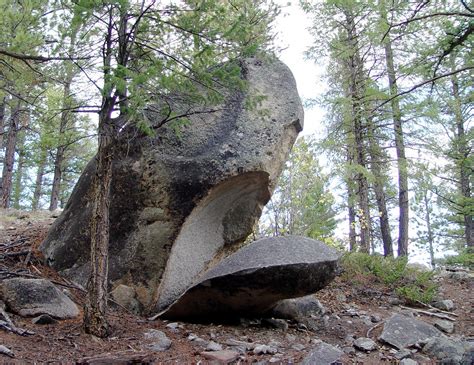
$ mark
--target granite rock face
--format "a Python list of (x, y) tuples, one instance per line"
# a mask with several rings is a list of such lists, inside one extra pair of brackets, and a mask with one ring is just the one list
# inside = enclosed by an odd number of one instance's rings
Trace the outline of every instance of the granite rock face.
[(318, 241), (303, 237), (295, 236), (265, 238), (251, 243), (225, 259), (202, 275), (199, 280), (161, 315), (165, 318), (186, 318), (207, 317), (212, 318), (225, 317), (231, 314), (236, 314), (248, 316), (261, 315), (267, 312), (281, 299), (298, 297), (313, 293), (325, 287), (335, 276), (339, 256), (335, 250)]
[(0, 299), (6, 303), (9, 310), (20, 315), (25, 317), (46, 314), (52, 317), (60, 319), (73, 318), (79, 316), (79, 309), (75, 303), (48, 280), (42, 279), (11, 278), (13, 279), (6, 279), (0, 282)]
[[(226, 98), (222, 105), (211, 110), (194, 108), (179, 101), (169, 107), (177, 114), (188, 113), (189, 123), (178, 137), (170, 124), (157, 129), (155, 136), (145, 136), (132, 126), (124, 127), (119, 142), (112, 145), (114, 154), (110, 214), (109, 278), (113, 287), (123, 284), (134, 288), (141, 306), (150, 309), (167, 307), (192, 285), (201, 273), (237, 249), (251, 231), (269, 198), (289, 152), (303, 124), (303, 110), (294, 79), (289, 69), (278, 60), (268, 61), (250, 59), (242, 62), (242, 78), (247, 81), (247, 89), (231, 92), (225, 91)], [(92, 207), (92, 180), (96, 163), (92, 159), (80, 178), (63, 212), (55, 222), (41, 248), (48, 264), (68, 278), (85, 287), (90, 271), (89, 223)], [(146, 114), (152, 125), (159, 125), (163, 115), (150, 109)], [(249, 101), (262, 99), (257, 108), (245, 108)]]

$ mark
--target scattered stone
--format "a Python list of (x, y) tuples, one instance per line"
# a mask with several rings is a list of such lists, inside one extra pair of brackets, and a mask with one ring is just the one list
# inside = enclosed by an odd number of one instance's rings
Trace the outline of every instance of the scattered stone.
[(326, 310), (319, 301), (319, 300), (314, 297), (314, 295), (310, 295), (302, 297), (293, 299), (287, 299), (279, 301), (273, 308), (271, 312), (273, 316), (277, 318), (292, 319), (296, 319), (314, 316), (321, 316), (325, 314)]
[(418, 362), (412, 359), (408, 358), (405, 358), (401, 360), (399, 364), (402, 365), (418, 365)]
[(166, 328), (167, 328), (171, 330), (171, 331), (176, 333), (179, 332), (179, 328), (180, 326), (178, 322), (173, 322), (168, 324), (167, 323)]
[(372, 326), (374, 322), (373, 323), (371, 319), (370, 316), (366, 315), (361, 315), (360, 318), (366, 326)]
[(401, 350), (394, 353), (395, 358), (399, 360), (400, 360), (411, 357), (412, 355), (411, 351), (407, 349), (401, 349)]
[(461, 340), (456, 340), (444, 337), (438, 337), (436, 338), (432, 338), (428, 340), (423, 348), (423, 352), (429, 356), (435, 358), (444, 364), (470, 364), (471, 362), (467, 362), (472, 355), (471, 351), (473, 351), (474, 347), (470, 344)]
[(110, 293), (111, 298), (118, 304), (131, 312), (135, 314), (140, 314), (140, 304), (136, 297), (136, 292), (134, 288), (126, 285), (120, 284), (113, 290)]
[(201, 347), (206, 348), (208, 344), (208, 343), (209, 342), (204, 339), (199, 337), (195, 337), (193, 341), (193, 343)]
[(277, 356), (273, 357), (268, 360), (270, 364), (271, 363), (281, 363), (281, 361), (282, 361), (280, 357), (275, 357)]
[(220, 344), (213, 341), (211, 341), (207, 344), (206, 349), (206, 351), (219, 351), (223, 350), (223, 348)]
[(79, 314), (79, 310), (76, 304), (48, 280), (42, 279), (11, 278), (3, 280), (0, 284), (0, 294), (3, 300), (11, 311), (22, 316), (34, 316), (42, 314), (47, 314), (57, 319), (76, 318)]
[(288, 323), (284, 320), (282, 319), (266, 318), (262, 320), (262, 322), (274, 328), (280, 329), (284, 331), (287, 331), (288, 329)]
[(161, 352), (164, 351), (168, 350), (171, 346), (172, 345), (172, 341), (167, 337), (165, 333), (159, 330), (153, 329), (151, 329), (144, 333), (145, 340), (146, 339), (151, 340), (155, 341), (154, 342), (147, 345), (147, 348), (153, 351)]
[(291, 346), (292, 349), (298, 351), (303, 351), (306, 347), (302, 344), (296, 343)]
[(321, 342), (311, 350), (310, 354), (303, 359), (302, 365), (312, 365), (316, 364), (321, 365), (328, 365), (332, 364), (337, 361), (343, 356), (344, 352), (337, 348), (329, 344)]
[(32, 323), (35, 324), (42, 325), (49, 324), (53, 324), (57, 322), (56, 320), (49, 315), (45, 314), (40, 315), (32, 319)]
[(0, 354), (3, 354), (8, 356), (12, 358), (14, 358), (15, 355), (14, 355), (13, 351), (6, 347), (7, 346), (1, 345), (0, 346)]
[(375, 350), (377, 347), (376, 343), (371, 339), (369, 338), (360, 337), (362, 338), (357, 338), (354, 342), (353, 346), (359, 350), (369, 352)]
[(434, 322), (434, 326), (440, 330), (446, 333), (451, 334), (454, 332), (454, 323), (450, 321), (438, 319)]
[(403, 304), (403, 301), (401, 300), (397, 297), (389, 297), (387, 300), (387, 301), (390, 305), (395, 306)]
[(296, 336), (292, 334), (287, 334), (286, 333), (285, 338), (288, 342), (294, 342), (296, 340)]
[(326, 286), (335, 276), (339, 254), (332, 248), (318, 241), (298, 236), (282, 236), (261, 239), (253, 242), (223, 260), (200, 277), (199, 281), (166, 310), (161, 315), (166, 318), (226, 317), (240, 315), (260, 316), (266, 312), (279, 300), (316, 292)]
[(399, 314), (394, 314), (386, 321), (381, 335), (380, 340), (389, 344), (399, 349), (405, 348), (414, 344), (422, 343), (430, 338), (443, 336), (441, 332), (431, 325), (419, 320)]
[(355, 347), (350, 346), (346, 346), (342, 348), (343, 352), (349, 355), (354, 355), (356, 352), (354, 348)]
[(452, 311), (454, 308), (454, 303), (453, 301), (448, 299), (449, 300), (443, 300), (437, 301), (431, 304), (435, 307), (444, 311)]
[(189, 334), (187, 338), (188, 340), (193, 341), (199, 337), (193, 334)]
[(370, 317), (371, 322), (374, 323), (378, 323), (382, 321), (382, 319), (380, 315), (376, 314), (372, 314)]
[(228, 364), (234, 361), (239, 358), (239, 353), (235, 351), (227, 350), (220, 350), (222, 351), (201, 352), (201, 355), (207, 359), (213, 361), (217, 362), (219, 364)]
[(272, 355), (277, 353), (278, 351), (277, 349), (271, 346), (265, 345), (256, 345), (253, 350), (253, 353), (257, 355), (266, 354), (270, 354)]

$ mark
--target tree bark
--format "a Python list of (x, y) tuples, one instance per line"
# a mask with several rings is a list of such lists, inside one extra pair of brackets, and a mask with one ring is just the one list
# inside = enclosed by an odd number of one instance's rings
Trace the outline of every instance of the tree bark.
[(14, 162), (14, 158), (15, 150), (17, 139), (17, 135), (19, 122), (20, 106), (20, 102), (17, 103), (10, 116), (9, 121), (9, 127), (6, 146), (5, 151), (5, 155), (3, 167), (2, 180), (2, 194), (0, 203), (2, 208), (9, 208), (12, 188), (12, 182)]
[(85, 331), (98, 337), (106, 337), (108, 334), (108, 325), (106, 316), (108, 295), (108, 256), (109, 234), (109, 215), (110, 189), (112, 177), (112, 157), (111, 144), (113, 129), (111, 118), (112, 111), (115, 100), (112, 98), (107, 98), (101, 112), (99, 119), (99, 132), (98, 151), (96, 157), (96, 168), (94, 180), (94, 203), (93, 212), (91, 220), (91, 274), (88, 285), (88, 295), (84, 313), (84, 327)]
[(5, 122), (6, 102), (6, 97), (2, 97), (4, 98), (0, 101), (0, 151), (3, 150), (4, 146), (4, 140), (5, 126)]
[(38, 163), (37, 172), (35, 182), (35, 188), (32, 201), (32, 210), (36, 210), (39, 208), (39, 204), (42, 194), (43, 181), (45, 166), (46, 166), (47, 152), (45, 149), (42, 149), (40, 159)]
[[(404, 136), (403, 132), (401, 111), (398, 98), (393, 98), (391, 101), (392, 116), (394, 131), (394, 135), (397, 158), (398, 186), (399, 220), (398, 256), (408, 256), (409, 212), (408, 185), (408, 169), (405, 151)], [(384, 42), (385, 59), (390, 91), (389, 95), (392, 97), (398, 94), (398, 90), (391, 39), (390, 33), (387, 33)], [(384, 2), (383, 0), (381, 2), (381, 16), (384, 23), (388, 25), (387, 15)]]
[(22, 183), (24, 172), (25, 157), (24, 138), (24, 133), (21, 131), (19, 131), (17, 137), (18, 164), (15, 172), (14, 181), (13, 198), (12, 200), (14, 209), (20, 209), (20, 205), (22, 190)]
[[(348, 48), (349, 46), (350, 55), (348, 61), (348, 69), (350, 76), (349, 92), (352, 110), (352, 118), (355, 148), (355, 162), (363, 169), (367, 168), (366, 159), (366, 148), (364, 144), (365, 136), (365, 127), (363, 121), (363, 92), (360, 88), (364, 87), (365, 81), (363, 73), (363, 64), (359, 52), (359, 47), (357, 39), (356, 26), (353, 15), (350, 10), (346, 10), (345, 14)], [(358, 184), (358, 189), (356, 193), (359, 199), (359, 212), (358, 212), (360, 228), (360, 252), (370, 253), (371, 243), (371, 224), (369, 198), (369, 187), (367, 179), (364, 173), (361, 171), (356, 174), (356, 180)]]
[(474, 220), (472, 211), (470, 179), (472, 172), (472, 166), (470, 166), (470, 149), (468, 143), (468, 137), (466, 134), (464, 124), (464, 119), (462, 114), (461, 99), (459, 92), (459, 83), (456, 75), (452, 75), (451, 78), (452, 89), (454, 100), (454, 112), (456, 127), (456, 137), (455, 141), (456, 157), (456, 165), (459, 175), (459, 188), (462, 199), (461, 205), (464, 224), (464, 231), (466, 247), (472, 250), (474, 246)]
[(386, 205), (386, 196), (384, 188), (384, 179), (381, 167), (381, 156), (382, 152), (380, 147), (375, 139), (373, 125), (370, 123), (368, 134), (371, 163), (371, 169), (374, 176), (374, 182), (373, 186), (376, 198), (377, 206), (379, 213), (379, 221), (382, 239), (384, 254), (385, 257), (389, 256), (393, 256), (393, 246), (388, 213)]
[(436, 265), (434, 255), (434, 236), (432, 230), (431, 222), (430, 209), (429, 201), (428, 198), (426, 189), (423, 193), (423, 200), (425, 211), (425, 219), (427, 227), (428, 240), (429, 248), (430, 259), (432, 268), (434, 269)]

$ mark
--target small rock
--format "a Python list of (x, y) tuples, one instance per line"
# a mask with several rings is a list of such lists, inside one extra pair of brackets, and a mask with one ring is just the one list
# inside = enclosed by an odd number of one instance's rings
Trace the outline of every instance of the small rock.
[(305, 346), (301, 344), (297, 343), (295, 344), (294, 344), (290, 347), (294, 350), (299, 351), (303, 351), (305, 348)]
[(208, 343), (209, 342), (199, 337), (196, 337), (193, 341), (193, 343), (204, 348), (207, 347)]
[(187, 338), (189, 341), (193, 341), (197, 338), (199, 337), (193, 334), (189, 334)]
[(404, 303), (397, 297), (389, 297), (387, 300), (387, 301), (390, 305), (394, 306), (399, 305)]
[(206, 349), (206, 351), (219, 351), (223, 350), (223, 348), (220, 344), (213, 341), (211, 341), (207, 344)]
[(13, 351), (10, 350), (10, 349), (3, 345), (0, 345), (0, 354), (3, 354), (8, 356), (12, 358), (15, 356), (13, 352)]
[(423, 348), (423, 352), (429, 356), (434, 357), (442, 363), (445, 364), (460, 364), (464, 363), (465, 354), (469, 353), (471, 346), (466, 342), (460, 340), (456, 340), (449, 338), (441, 337), (429, 339)]
[(399, 351), (394, 353), (395, 358), (399, 360), (400, 360), (411, 357), (412, 355), (411, 351), (407, 349), (403, 349)]
[(140, 314), (140, 304), (136, 297), (136, 293), (135, 289), (131, 287), (126, 285), (120, 284), (115, 289), (110, 292), (110, 296), (116, 303), (130, 311), (135, 314)]
[(207, 359), (212, 361), (216, 361), (219, 364), (228, 364), (234, 361), (239, 357), (239, 353), (235, 351), (227, 350), (222, 350), (218, 351), (206, 352), (201, 352), (201, 355)]
[(375, 350), (377, 347), (376, 343), (371, 339), (362, 337), (355, 340), (353, 346), (359, 350), (369, 352)]
[(380, 315), (376, 314), (372, 314), (370, 317), (372, 323), (377, 323), (381, 322), (382, 319)]
[(253, 352), (253, 353), (257, 355), (266, 354), (272, 354), (272, 355), (277, 353), (277, 349), (273, 347), (266, 345), (258, 345), (254, 347)]
[(284, 331), (287, 331), (288, 329), (288, 323), (284, 320), (282, 319), (266, 318), (262, 320), (262, 322), (274, 328), (280, 329)]
[(337, 348), (329, 344), (321, 342), (311, 350), (310, 354), (303, 359), (302, 365), (312, 365), (316, 364), (321, 365), (329, 365), (334, 363), (339, 360), (344, 354), (344, 352)]
[(43, 314), (32, 319), (32, 323), (35, 324), (43, 325), (46, 324), (53, 324), (57, 322), (55, 319), (50, 316), (46, 314)]
[(167, 323), (166, 328), (167, 328), (171, 330), (171, 331), (175, 333), (179, 332), (179, 328), (180, 326), (178, 322), (173, 322), (168, 324)]
[(454, 332), (454, 323), (446, 320), (437, 320), (434, 322), (434, 326), (440, 330), (446, 333), (450, 334)]
[(342, 348), (343, 352), (349, 355), (354, 355), (356, 353), (355, 349), (351, 346), (347, 346)]
[(453, 301), (448, 299), (449, 300), (443, 300), (437, 301), (431, 304), (434, 306), (434, 307), (445, 311), (452, 311), (454, 308), (454, 303)]
[(326, 310), (319, 301), (319, 300), (314, 297), (314, 295), (310, 295), (302, 297), (291, 299), (287, 299), (279, 301), (273, 308), (271, 312), (275, 318), (291, 319), (295, 319), (304, 318), (312, 316), (321, 316), (325, 314)]
[(399, 364), (402, 365), (418, 365), (418, 362), (412, 359), (408, 358), (405, 358), (401, 360)]
[(296, 336), (291, 334), (286, 334), (285, 336), (286, 340), (290, 342), (294, 342), (296, 340)]
[(161, 352), (164, 351), (168, 350), (171, 346), (172, 345), (172, 341), (168, 338), (164, 332), (155, 329), (151, 329), (144, 333), (145, 340), (146, 339), (151, 340), (155, 341), (154, 342), (147, 345), (147, 348), (153, 351)]
[(281, 363), (282, 359), (279, 357), (273, 357), (269, 359), (269, 363)]
[(371, 326), (373, 323), (370, 316), (366, 315), (363, 315), (360, 317), (363, 322), (366, 326)]

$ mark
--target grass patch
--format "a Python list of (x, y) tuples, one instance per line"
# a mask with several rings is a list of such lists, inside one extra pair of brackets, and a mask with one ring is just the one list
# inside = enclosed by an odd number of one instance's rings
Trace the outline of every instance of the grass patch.
[(431, 271), (424, 271), (411, 267), (407, 267), (407, 258), (397, 258), (385, 257), (378, 255), (370, 255), (362, 253), (346, 253), (341, 260), (341, 264), (343, 271), (342, 275), (345, 280), (360, 283), (369, 281), (382, 284), (387, 286), (407, 302), (411, 304), (415, 304), (421, 302), (427, 304), (433, 300), (437, 292), (437, 285), (432, 280), (434, 273)]

